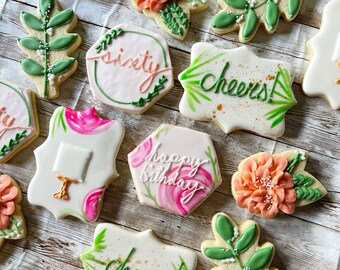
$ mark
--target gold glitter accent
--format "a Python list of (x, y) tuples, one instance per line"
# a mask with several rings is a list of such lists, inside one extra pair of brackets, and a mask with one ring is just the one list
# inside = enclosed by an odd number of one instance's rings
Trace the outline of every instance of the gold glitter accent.
[(53, 194), (53, 197), (63, 200), (69, 200), (68, 189), (69, 185), (72, 183), (78, 183), (78, 181), (74, 179), (66, 177), (61, 175), (57, 175), (57, 177), (61, 182), (62, 180), (62, 185), (60, 191)]

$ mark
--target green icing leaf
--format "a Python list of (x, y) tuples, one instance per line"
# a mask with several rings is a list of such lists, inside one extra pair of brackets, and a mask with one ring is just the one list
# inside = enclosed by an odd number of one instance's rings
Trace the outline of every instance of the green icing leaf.
[(63, 59), (58, 61), (53, 65), (51, 73), (55, 75), (64, 73), (65, 72), (73, 65), (76, 59), (74, 58), (66, 58), (68, 59)]
[(317, 188), (296, 187), (295, 187), (297, 198), (299, 200), (307, 200), (314, 201), (319, 199), (323, 196), (322, 195), (321, 191)]
[(41, 42), (38, 38), (29, 36), (30, 37), (25, 37), (18, 39), (19, 44), (24, 47), (28, 49), (35, 50), (41, 49), (40, 48)]
[(234, 8), (239, 9), (246, 9), (249, 5), (248, 1), (246, 0), (224, 0), (228, 5)]
[(270, 29), (271, 30), (276, 27), (277, 24), (279, 20), (280, 13), (279, 9), (278, 4), (271, 0), (267, 3), (266, 10), (266, 15), (265, 13), (266, 22)]
[(106, 240), (104, 240), (107, 229), (108, 228), (105, 228), (95, 237), (94, 242), (93, 250), (96, 252), (103, 252), (106, 248), (108, 246), (104, 245), (105, 241)]
[(25, 59), (20, 61), (21, 68), (28, 74), (34, 76), (39, 76), (44, 75), (45, 71), (43, 67), (38, 63), (31, 59)]
[(35, 16), (31, 14), (26, 12), (22, 12), (21, 15), (21, 19), (25, 25), (26, 24), (29, 27), (33, 29), (33, 30), (42, 31), (44, 30), (43, 25), (43, 24), (42, 20)]
[(224, 248), (220, 247), (214, 247), (210, 248), (205, 248), (204, 251), (205, 256), (206, 256), (211, 259), (218, 260), (223, 260), (233, 258), (233, 254), (231, 250), (229, 249)]
[(234, 236), (234, 227), (232, 223), (229, 219), (229, 218), (223, 215), (218, 215), (216, 219), (215, 228), (217, 232), (222, 238), (225, 242), (229, 242)]
[(301, 2), (299, 1), (301, 0), (288, 0), (288, 10), (290, 17), (295, 17), (297, 14), (299, 10)]
[(269, 248), (264, 248), (256, 251), (250, 258), (245, 266), (245, 269), (250, 268), (248, 269), (255, 270), (260, 270), (264, 269), (269, 266), (273, 256), (273, 247), (267, 247)]
[(258, 17), (256, 13), (253, 9), (249, 9), (249, 10), (246, 17), (242, 35), (245, 40), (249, 39), (253, 34), (255, 31), (257, 27), (259, 18)]
[(215, 16), (214, 17), (211, 24), (213, 28), (220, 28), (218, 29), (228, 28), (232, 27), (236, 22), (238, 15), (237, 15), (233, 13), (229, 13), (225, 11), (221, 11)]
[(49, 44), (49, 46), (50, 50), (57, 51), (66, 49), (71, 46), (71, 45), (75, 40), (78, 36), (78, 34), (67, 34), (65, 35), (59, 36), (53, 39)]
[(47, 28), (59, 27), (66, 24), (72, 20), (73, 16), (73, 10), (69, 9), (65, 9), (65, 10), (59, 12), (54, 15), (50, 20), (47, 25)]
[(243, 232), (237, 240), (235, 244), (235, 252), (238, 254), (245, 252), (251, 246), (254, 241), (256, 237), (257, 231), (256, 226), (254, 223), (252, 226), (248, 228), (245, 232)]
[(42, 16), (45, 16), (45, 12), (47, 14), (49, 14), (54, 7), (54, 0), (39, 0), (39, 9)]
[(172, 34), (183, 36), (184, 32), (184, 30), (188, 28), (189, 26), (189, 20), (187, 15), (179, 5), (175, 2), (171, 2), (162, 10), (160, 10), (161, 17), (163, 20), (164, 24), (168, 27)]
[(297, 187), (308, 187), (314, 183), (314, 179), (311, 177), (301, 174), (295, 174), (294, 176), (293, 174), (294, 186)]

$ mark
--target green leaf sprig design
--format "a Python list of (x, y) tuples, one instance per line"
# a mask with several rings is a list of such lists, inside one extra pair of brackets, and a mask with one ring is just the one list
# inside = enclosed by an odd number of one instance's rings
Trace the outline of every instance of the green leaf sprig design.
[(237, 29), (240, 28), (240, 42), (247, 42), (251, 40), (255, 34), (260, 24), (264, 23), (267, 33), (273, 33), (276, 29), (279, 22), (279, 18), (282, 12), (288, 22), (292, 20), (296, 17), (303, 0), (230, 0), (218, 0), (219, 3), (223, 10), (214, 17), (211, 23), (213, 30), (220, 34), (228, 33)]
[(179, 5), (175, 2), (171, 2), (162, 10), (160, 10), (161, 17), (163, 20), (164, 24), (168, 27), (172, 34), (178, 35), (179, 36), (183, 36), (184, 32), (184, 30), (188, 29), (189, 25), (189, 20), (187, 15)]
[[(212, 226), (215, 240), (208, 240), (203, 242), (201, 246), (202, 254), (219, 267), (213, 269), (248, 270), (260, 270), (269, 269), (271, 263), (275, 252), (275, 248), (271, 243), (267, 242), (259, 246), (258, 243), (260, 234), (258, 225), (254, 221), (248, 220), (238, 227), (234, 222), (227, 214), (219, 212), (213, 217)], [(226, 264), (230, 267), (225, 268)]]
[(54, 98), (58, 96), (58, 85), (65, 80), (65, 74), (69, 72), (68, 77), (74, 72), (77, 66), (77, 62), (75, 58), (67, 57), (75, 51), (80, 44), (82, 38), (77, 34), (67, 32), (74, 26), (77, 19), (73, 11), (70, 9), (59, 11), (58, 3), (54, 0), (39, 0), (38, 7), (38, 16), (23, 11), (21, 15), (21, 20), (25, 28), (29, 32), (30, 36), (18, 39), (18, 46), (30, 57), (20, 61), (20, 65), (24, 72), (30, 76), (34, 77), (33, 80), (38, 87), (38, 91), (39, 95), (45, 98)]

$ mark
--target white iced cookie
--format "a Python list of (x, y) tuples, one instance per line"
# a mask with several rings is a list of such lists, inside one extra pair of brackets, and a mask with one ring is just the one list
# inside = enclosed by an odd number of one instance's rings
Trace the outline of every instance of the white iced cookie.
[(176, 1), (170, 0), (132, 0), (132, 3), (137, 10), (142, 12), (149, 18), (154, 19), (161, 29), (174, 38), (180, 40), (184, 40), (188, 32), (190, 20), (190, 14), (193, 13), (199, 12), (207, 8), (208, 8), (208, 0), (180, 0)]
[(134, 232), (123, 229), (116, 225), (110, 224), (99, 224), (96, 228), (94, 235), (94, 242), (92, 248), (80, 255), (80, 259), (83, 264), (84, 269), (92, 269), (100, 270), (115, 269), (124, 270), (122, 269), (154, 270), (158, 269), (163, 270), (169, 269), (176, 270), (195, 270), (197, 261), (196, 254), (187, 248), (166, 245), (159, 241), (152, 231), (148, 230), (141, 232)]
[(20, 18), (24, 27), (30, 36), (17, 39), (18, 46), (29, 58), (20, 61), (20, 66), (29, 78), (33, 81), (37, 88), (39, 96), (49, 99), (57, 98), (59, 95), (59, 86), (69, 77), (75, 72), (78, 64), (76, 59), (69, 57), (79, 46), (81, 42), (80, 35), (73, 33), (68, 33), (77, 25), (77, 17), (71, 9), (60, 10), (59, 3), (55, 0), (38, 0), (38, 7), (36, 15), (31, 14), (23, 11)]
[(257, 223), (251, 220), (248, 220), (238, 226), (227, 214), (221, 212), (214, 215), (212, 222), (212, 227), (215, 240), (209, 240), (202, 242), (201, 249), (204, 256), (217, 266), (210, 270), (276, 270), (278, 269), (270, 266), (275, 253), (275, 249), (274, 245), (268, 242), (259, 245), (260, 232), (260, 228)]
[(115, 162), (118, 151), (124, 135), (124, 127), (120, 122), (113, 120), (108, 120), (100, 118), (93, 107), (83, 111), (75, 111), (66, 107), (60, 107), (55, 110), (50, 121), (49, 135), (45, 142), (34, 151), (36, 158), (37, 166), (37, 170), (28, 188), (28, 199), (30, 203), (37, 205), (43, 206), (52, 212), (56, 218), (60, 218), (69, 215), (77, 217), (85, 221), (95, 221), (100, 213), (102, 203), (105, 190), (112, 180), (118, 177)]
[(220, 184), (222, 180), (216, 155), (210, 135), (186, 128), (163, 124), (154, 132), (136, 147), (132, 152), (128, 154), (128, 161), (139, 200), (143, 204), (162, 209), (179, 215), (186, 216), (202, 203)]
[(286, 62), (259, 58), (245, 46), (239, 48), (227, 50), (218, 48), (208, 43), (197, 43), (192, 46), (191, 57), (191, 65), (179, 75), (179, 80), (185, 90), (179, 106), (180, 112), (184, 115), (192, 119), (212, 122), (218, 124), (226, 134), (236, 130), (249, 130), (264, 136), (274, 138), (283, 135), (285, 127), (284, 119), (286, 111), (296, 104), (292, 88), (294, 70), (292, 65)]
[(163, 37), (142, 28), (136, 26), (124, 24), (120, 24), (106, 33), (90, 48), (86, 55), (87, 71), (91, 88), (94, 98), (104, 103), (126, 111), (141, 114), (167, 93), (174, 85), (172, 66), (167, 43)]
[(303, 90), (307, 96), (320, 96), (326, 99), (334, 110), (340, 109), (340, 27), (339, 29), (340, 21), (340, 0), (332, 0), (326, 5), (324, 9), (321, 27), (319, 33), (306, 44), (311, 56), (311, 61), (305, 75), (303, 83)]
[(243, 43), (250, 42), (255, 35), (260, 25), (263, 25), (266, 33), (272, 34), (276, 31), (281, 15), (288, 22), (294, 20), (300, 9), (303, 0), (217, 0), (217, 1), (223, 10), (218, 13), (212, 20), (211, 25), (213, 31), (219, 34), (224, 34), (239, 30), (239, 41)]
[(0, 163), (4, 163), (14, 156), (19, 151), (27, 146), (39, 136), (39, 126), (37, 117), (37, 113), (35, 101), (35, 96), (33, 92), (20, 86), (14, 84), (1, 78), (0, 79)]
[(0, 178), (0, 236), (0, 248), (4, 243), (6, 239), (21, 239), (26, 237), (26, 225), (25, 221), (20, 204), (22, 200), (22, 193), (20, 188), (14, 179), (9, 176), (5, 175), (1, 175)]

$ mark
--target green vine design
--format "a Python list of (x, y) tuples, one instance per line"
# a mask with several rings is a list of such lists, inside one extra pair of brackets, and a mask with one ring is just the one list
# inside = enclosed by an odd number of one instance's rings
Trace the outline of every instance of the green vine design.
[(67, 128), (64, 117), (65, 108), (63, 107), (62, 107), (58, 109), (54, 112), (53, 118), (52, 131), (51, 129), (52, 138), (53, 138), (55, 133), (55, 129), (58, 128), (62, 127), (62, 128), (66, 134)]
[[(259, 19), (263, 14), (257, 14), (256, 11), (258, 8), (266, 4), (265, 12), (264, 16), (266, 25), (269, 30), (272, 30), (276, 28), (279, 21), (280, 13), (280, 9), (277, 0), (264, 0), (257, 3), (251, 0), (223, 0), (226, 4), (235, 9), (240, 10), (238, 13), (230, 12), (223, 10), (214, 17), (211, 24), (213, 28), (221, 29), (225, 29), (232, 28), (236, 24), (240, 24), (244, 21), (244, 26), (242, 36), (246, 40), (253, 36), (258, 27)], [(287, 7), (289, 15), (291, 18), (295, 17), (298, 12), (301, 5), (301, 0), (288, 0), (288, 4)]]
[(213, 168), (214, 178), (214, 186), (215, 188), (218, 183), (219, 181), (218, 170), (219, 170), (218, 167), (217, 158), (215, 157), (213, 157), (212, 153), (211, 148), (209, 145), (207, 151), (205, 151), (205, 154), (209, 159), (211, 163)]
[(22, 236), (23, 229), (21, 225), (22, 225), (21, 223), (12, 216), (10, 216), (10, 218), (11, 224), (5, 229), (0, 229), (0, 238), (2, 237), (6, 239), (8, 239), (13, 238), (11, 239), (17, 238)]
[(147, 182), (143, 182), (143, 184), (145, 188), (147, 193), (142, 193), (143, 195), (153, 201), (156, 208), (160, 208), (159, 204), (158, 203), (157, 199), (155, 195), (152, 195), (150, 187), (150, 183), (151, 184), (149, 180)]
[(21, 140), (22, 139), (26, 137), (27, 137), (27, 130), (24, 130), (20, 133), (16, 133), (15, 137), (8, 142), (7, 144), (3, 145), (0, 151), (0, 156), (3, 156), (7, 154), (5, 153), (12, 151), (14, 146), (19, 144)]
[(162, 10), (160, 10), (161, 18), (162, 18), (165, 25), (170, 29), (171, 33), (172, 33), (179, 36), (183, 36), (184, 32), (184, 30), (188, 28), (189, 26), (189, 20), (187, 15), (179, 5), (175, 2), (171, 2)]
[(112, 29), (110, 33), (106, 34), (105, 34), (104, 38), (100, 41), (98, 46), (96, 46), (96, 52), (99, 53), (103, 50), (106, 50), (108, 45), (111, 44), (112, 39), (116, 39), (117, 38), (124, 33), (124, 30), (120, 28), (115, 28), (117, 29)]
[(205, 256), (210, 259), (219, 261), (224, 264), (233, 263), (237, 263), (240, 270), (248, 269), (257, 270), (265, 269), (270, 266), (274, 253), (273, 245), (258, 249), (248, 258), (243, 258), (242, 261), (247, 261), (243, 265), (240, 258), (253, 245), (258, 234), (256, 222), (249, 227), (239, 236), (238, 227), (234, 227), (233, 223), (226, 214), (219, 213), (214, 218), (215, 222), (214, 226), (214, 233), (218, 234), (218, 237), (224, 241), (225, 245), (218, 247), (206, 247), (202, 250)]
[(54, 63), (50, 63), (50, 51), (62, 51), (67, 49), (75, 42), (79, 35), (77, 34), (67, 34), (50, 39), (51, 34), (55, 29), (70, 23), (72, 21), (74, 14), (72, 10), (68, 9), (58, 12), (51, 16), (51, 12), (55, 7), (55, 0), (39, 0), (39, 13), (41, 17), (38, 17), (30, 13), (24, 12), (21, 15), (21, 19), (26, 26), (36, 31), (43, 32), (43, 40), (40, 40), (38, 37), (30, 36), (18, 39), (18, 44), (23, 47), (30, 50), (36, 51), (39, 57), (41, 57), (43, 64), (41, 64), (29, 58), (20, 61), (21, 68), (28, 74), (32, 76), (44, 76), (44, 97), (48, 99), (48, 91), (49, 87), (53, 87), (54, 85), (55, 76), (61, 75), (69, 70), (75, 62), (75, 58), (68, 58), (59, 60)]
[(189, 270), (189, 269), (184, 260), (181, 256), (179, 256), (180, 260), (180, 265), (178, 267), (173, 263), (171, 263), (173, 270)]

